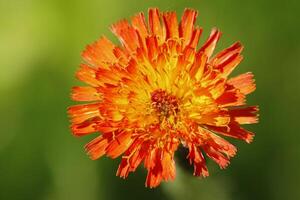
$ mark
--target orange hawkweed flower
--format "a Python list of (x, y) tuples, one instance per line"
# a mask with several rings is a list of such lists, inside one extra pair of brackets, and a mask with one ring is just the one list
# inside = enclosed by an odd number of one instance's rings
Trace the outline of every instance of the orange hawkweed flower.
[(253, 74), (249, 72), (232, 78), (228, 77), (242, 59), (241, 52), (243, 48), (241, 44), (237, 42), (214, 56), (213, 52), (222, 33), (215, 27), (201, 48), (197, 49), (198, 42), (203, 29), (194, 25), (198, 12), (186, 8), (179, 24), (175, 12), (167, 12), (161, 13), (155, 8), (149, 10), (147, 23), (143, 13), (139, 13), (131, 18), (131, 22), (122, 20), (112, 25), (111, 29), (121, 42), (121, 46), (117, 46), (105, 37), (101, 37), (97, 42), (87, 46), (82, 55), (84, 61), (76, 75), (79, 80), (85, 82), (88, 86), (73, 87), (71, 98), (76, 101), (87, 101), (91, 103), (72, 106), (68, 110), (72, 123), (71, 128), (74, 136), (82, 136), (97, 132), (101, 134), (87, 144), (85, 148), (91, 159), (97, 159), (104, 155), (113, 158), (123, 155), (117, 172), (118, 176), (125, 178), (143, 162), (148, 172), (145, 185), (149, 187), (156, 187), (163, 181), (173, 180), (175, 176), (175, 167), (174, 154), (180, 144), (189, 150), (187, 157), (190, 163), (194, 165), (194, 176), (209, 176), (204, 157), (205, 155), (217, 163), (221, 168), (225, 168), (229, 163), (230, 158), (236, 154), (237, 148), (224, 139), (220, 135), (227, 136), (243, 140), (250, 144), (253, 138), (253, 133), (239, 126), (242, 124), (250, 124), (258, 122), (258, 106), (246, 106), (246, 95), (254, 91), (256, 87), (253, 78)]

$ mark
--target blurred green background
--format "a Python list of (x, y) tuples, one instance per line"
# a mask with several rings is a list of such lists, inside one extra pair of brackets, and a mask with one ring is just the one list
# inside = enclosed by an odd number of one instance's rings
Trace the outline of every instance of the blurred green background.
[[(283, 1), (273, 0), (258, 1), (220, 0), (91, 0), (84, 1), (76, 0), (69, 1), (57, 0), (0, 0), (0, 128), (0, 199), (77, 200), (152, 199), (176, 200), (185, 199), (227, 200), (282, 199), (296, 200), (300, 198), (299, 186), (300, 182), (299, 114), (300, 108), (300, 46), (299, 35), (300, 3), (296, 0)], [(251, 105), (260, 104), (260, 124), (247, 127), (257, 133), (254, 142), (250, 145), (234, 140), (240, 151), (226, 170), (220, 170), (214, 163), (208, 162), (211, 176), (205, 179), (194, 178), (183, 168), (178, 167), (176, 182), (164, 183), (157, 189), (144, 189), (145, 171), (142, 167), (125, 181), (115, 176), (119, 161), (105, 158), (93, 162), (84, 154), (83, 145), (92, 137), (78, 138), (71, 136), (66, 112), (66, 108), (74, 103), (69, 99), (70, 87), (81, 84), (73, 77), (81, 61), (80, 54), (87, 44), (92, 42), (103, 34), (116, 41), (108, 29), (109, 25), (121, 18), (127, 18), (139, 11), (146, 12), (148, 7), (158, 7), (162, 10), (175, 10), (180, 16), (186, 6), (197, 9), (199, 13), (197, 24), (205, 27), (201, 43), (215, 25), (224, 33), (217, 50), (221, 50), (235, 41), (239, 40), (245, 45), (244, 60), (235, 73), (253, 71), (257, 82), (257, 91), (248, 98)]]

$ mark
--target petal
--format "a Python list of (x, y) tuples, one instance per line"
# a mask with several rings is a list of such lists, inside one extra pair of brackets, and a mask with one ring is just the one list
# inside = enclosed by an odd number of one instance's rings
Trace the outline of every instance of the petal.
[(106, 151), (106, 155), (114, 159), (115, 158), (119, 156), (125, 151), (126, 151), (132, 142), (131, 133), (132, 132), (122, 131), (118, 132), (117, 130), (117, 132), (113, 132), (113, 139), (106, 148), (105, 151)]
[(132, 17), (131, 20), (132, 25), (137, 31), (143, 40), (148, 36), (148, 32), (145, 19), (144, 13), (138, 13), (138, 14)]
[(195, 58), (195, 60), (192, 66), (191, 67), (189, 72), (191, 77), (196, 79), (198, 81), (201, 79), (203, 74), (204, 68), (208, 58), (203, 52), (197, 52)]
[(109, 143), (108, 142), (108, 138), (106, 138), (101, 135), (94, 139), (85, 146), (86, 151), (88, 155), (89, 155), (92, 160), (95, 160), (99, 158), (105, 154), (106, 150), (105, 150), (107, 147)]
[(181, 55), (178, 56), (178, 58), (176, 70), (178, 70), (177, 74), (182, 73), (183, 70), (188, 70), (190, 66), (194, 63), (195, 57), (195, 50), (192, 48), (188, 47), (183, 51), (182, 51)]
[(85, 104), (72, 106), (68, 108), (68, 113), (71, 119), (72, 123), (77, 124), (81, 123), (89, 119), (91, 119), (95, 117), (100, 117), (99, 108), (99, 103), (95, 103), (93, 104)]
[(135, 152), (131, 157), (129, 160), (130, 167), (130, 171), (135, 171), (135, 170), (142, 161), (146, 156), (148, 152), (150, 147), (150, 143), (146, 141), (142, 141), (144, 142), (140, 145), (140, 148), (136, 151)]
[(226, 168), (230, 162), (228, 157), (227, 157), (220, 152), (211, 147), (212, 146), (207, 145), (202, 147), (205, 152), (207, 156), (217, 163), (220, 167), (222, 169)]
[(121, 162), (118, 167), (118, 169), (116, 173), (116, 176), (118, 176), (125, 179), (125, 177), (126, 179), (128, 175), (130, 170), (130, 165), (128, 163), (128, 159), (126, 159), (122, 158)]
[(71, 119), (72, 124), (71, 127), (72, 133), (77, 136), (81, 136), (89, 134), (97, 131), (96, 125), (100, 122), (99, 103), (94, 103), (96, 104), (88, 104), (72, 106), (68, 108), (68, 112)]
[(172, 38), (179, 38), (178, 24), (177, 17), (175, 12), (166, 12), (164, 13), (163, 14), (163, 18), (166, 30), (166, 37), (167, 39)]
[(101, 84), (101, 83), (96, 77), (96, 71), (98, 71), (94, 69), (85, 64), (81, 64), (80, 69), (77, 71), (76, 76), (79, 80), (84, 82), (94, 87), (102, 85)]
[(127, 20), (120, 20), (120, 21), (116, 23), (111, 26), (111, 31), (116, 35), (123, 46), (130, 52), (132, 52), (136, 50), (139, 46), (139, 38), (135, 29), (131, 26)]
[(127, 51), (119, 47), (115, 47), (113, 51), (114, 54), (118, 61), (118, 63), (117, 63), (121, 68), (125, 68), (127, 65), (130, 59), (130, 57)]
[(110, 133), (118, 130), (121, 126), (120, 124), (109, 122), (101, 120), (102, 121), (100, 121), (95, 125), (95, 129), (99, 132), (100, 132), (104, 134), (105, 133)]
[(214, 29), (213, 28), (209, 37), (202, 47), (201, 47), (199, 51), (203, 51), (207, 56), (209, 58), (210, 58), (216, 46), (217, 42), (219, 39), (221, 35), (220, 31), (215, 28)]
[(243, 105), (245, 104), (245, 100), (246, 96), (237, 90), (227, 90), (220, 96), (216, 99), (216, 103), (220, 104), (221, 107), (238, 106)]
[(92, 101), (101, 100), (102, 98), (100, 94), (98, 93), (96, 88), (85, 86), (87, 87), (73, 87), (72, 90), (71, 98), (76, 101)]
[(249, 124), (258, 123), (258, 115), (257, 113), (259, 109), (258, 106), (248, 106), (250, 107), (238, 108), (233, 108), (228, 111), (230, 116), (237, 122), (240, 124)]
[(85, 62), (87, 62), (90, 66), (95, 68), (102, 67), (106, 68), (113, 63), (117, 61), (116, 58), (113, 53), (114, 45), (112, 42), (105, 37), (101, 37), (99, 40), (92, 44), (87, 46), (85, 50), (83, 51), (82, 56)]
[(150, 61), (152, 61), (157, 58), (157, 57), (159, 53), (158, 38), (155, 36), (151, 36), (147, 38), (146, 37), (146, 42), (148, 50), (148, 57)]
[(122, 159), (117, 171), (116, 175), (121, 177), (125, 178), (128, 176), (129, 172), (131, 172), (135, 171), (138, 166), (142, 161), (146, 155), (147, 153), (147, 147), (149, 147), (150, 146), (145, 143), (143, 145), (143, 139), (135, 139), (130, 146), (126, 151)]
[(197, 11), (190, 9), (185, 9), (185, 10), (181, 19), (179, 31), (180, 37), (182, 37), (184, 39), (183, 46), (189, 45), (191, 41), (193, 36), (194, 30), (194, 24), (195, 24), (198, 13)]
[(162, 176), (161, 173), (157, 172), (156, 170), (152, 169), (153, 170), (148, 170), (147, 176), (146, 179), (145, 186), (148, 187), (152, 188), (156, 187), (160, 184), (162, 180)]
[(220, 78), (222, 79), (220, 79), (216, 81), (217, 80), (213, 81), (216, 83), (213, 83), (209, 86), (207, 87), (211, 95), (214, 99), (216, 99), (222, 95), (226, 89), (226, 79)]
[(227, 126), (229, 127), (224, 127), (208, 126), (206, 127), (210, 130), (216, 132), (220, 134), (234, 138), (243, 140), (247, 142), (248, 143), (252, 142), (254, 135), (253, 133), (241, 127), (240, 126), (237, 122), (232, 122)]
[(121, 78), (120, 74), (116, 73), (112, 73), (112, 69), (98, 69), (96, 75), (97, 78), (100, 82), (101, 80), (102, 85), (104, 85), (108, 84), (117, 86), (122, 77)]
[(204, 131), (208, 132), (208, 138), (210, 138), (206, 140), (205, 144), (211, 147), (217, 151), (221, 153), (226, 155), (228, 158), (231, 157), (235, 156), (235, 155), (237, 151), (236, 147), (224, 139), (211, 132), (210, 132), (207, 130)]
[(203, 30), (202, 28), (196, 27), (193, 32), (191, 38), (190, 43), (187, 45), (193, 48), (196, 48), (198, 44), (199, 40)]
[(150, 154), (147, 155), (145, 159), (145, 166), (148, 170), (147, 178), (146, 179), (145, 186), (148, 187), (152, 188), (158, 186), (162, 180), (162, 166), (160, 158), (161, 153), (161, 149), (155, 148), (151, 150)]
[(195, 112), (191, 114), (193, 115), (191, 116), (190, 114), (190, 119), (191, 119), (198, 123), (199, 124), (204, 124), (216, 126), (227, 126), (227, 125), (230, 121), (230, 116), (224, 111), (216, 110), (213, 112), (211, 112), (203, 114), (200, 112), (197, 113), (197, 116)]
[(241, 52), (243, 49), (243, 47), (240, 42), (237, 42), (235, 43), (229, 47), (225, 49), (219, 53), (212, 59), (210, 63), (214, 66), (218, 65), (223, 62), (231, 56), (237, 53), (241, 53)]
[(152, 34), (158, 37), (159, 44), (162, 44), (165, 40), (165, 33), (161, 24), (160, 15), (159, 10), (156, 8), (152, 8), (147, 12), (149, 12), (148, 17), (150, 30)]
[(201, 176), (205, 177), (209, 176), (209, 173), (206, 164), (205, 160), (202, 153), (201, 152), (195, 145), (191, 144), (188, 145), (189, 151), (189, 153), (187, 157), (190, 161), (191, 164), (194, 163), (194, 175), (197, 176)]
[(117, 106), (108, 102), (103, 102), (99, 105), (99, 109), (102, 116), (105, 117), (106, 120), (114, 122), (121, 122), (124, 118), (124, 111), (120, 110)]
[(163, 150), (161, 158), (162, 168), (162, 176), (163, 180), (167, 181), (172, 180), (174, 180), (176, 175), (175, 160), (174, 162), (173, 156), (170, 152), (164, 151)]
[(217, 69), (222, 73), (222, 77), (227, 77), (235, 68), (242, 60), (243, 58), (243, 56), (238, 53), (235, 53), (227, 57), (224, 61), (219, 63), (220, 64), (213, 66)]
[(82, 136), (86, 135), (99, 131), (97, 128), (98, 123), (102, 122), (101, 121), (99, 117), (95, 117), (90, 119), (89, 119), (79, 124), (72, 124), (71, 127), (72, 133), (76, 136)]
[(228, 80), (227, 84), (231, 85), (240, 90), (241, 93), (245, 94), (249, 94), (255, 90), (256, 89), (255, 80), (253, 79), (254, 75), (250, 72), (247, 73), (243, 74), (242, 74)]

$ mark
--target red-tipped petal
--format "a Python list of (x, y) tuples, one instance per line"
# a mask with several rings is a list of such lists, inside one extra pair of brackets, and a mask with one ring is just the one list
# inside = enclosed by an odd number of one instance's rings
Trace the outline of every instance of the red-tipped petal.
[(244, 94), (249, 94), (253, 92), (256, 88), (255, 81), (253, 78), (254, 76), (251, 72), (247, 72), (249, 73), (242, 74), (228, 80), (228, 84), (233, 86), (238, 89)]
[(184, 46), (189, 45), (192, 39), (193, 39), (193, 35), (198, 33), (194, 33), (194, 29), (195, 30), (194, 26), (198, 13), (197, 11), (189, 9), (185, 9), (185, 10), (181, 19), (180, 26), (179, 25), (179, 30), (180, 38), (181, 36), (184, 40)]

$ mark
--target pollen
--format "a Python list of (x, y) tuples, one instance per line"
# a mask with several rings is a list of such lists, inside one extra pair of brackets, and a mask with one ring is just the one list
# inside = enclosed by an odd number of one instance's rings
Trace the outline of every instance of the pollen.
[(155, 109), (158, 115), (163, 117), (168, 118), (171, 116), (176, 116), (177, 112), (179, 112), (179, 109), (178, 100), (175, 95), (169, 94), (165, 91), (161, 89), (158, 89), (151, 93), (151, 99), (153, 108)]

